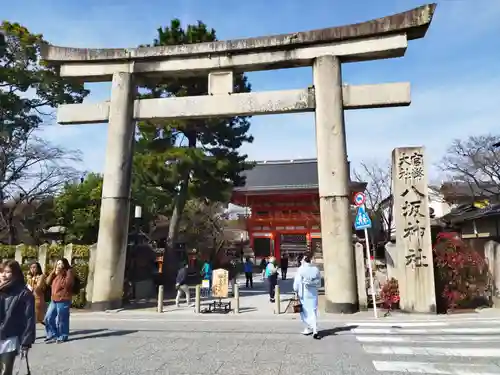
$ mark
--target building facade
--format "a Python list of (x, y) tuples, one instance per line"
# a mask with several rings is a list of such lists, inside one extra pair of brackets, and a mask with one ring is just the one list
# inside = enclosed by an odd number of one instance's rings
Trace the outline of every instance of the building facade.
[[(273, 254), (278, 258), (286, 254), (292, 259), (308, 250), (313, 250), (316, 258), (322, 258), (317, 163), (316, 159), (302, 159), (302, 160), (258, 162), (253, 169), (245, 172), (246, 181), (245, 186), (234, 188), (231, 203), (245, 208), (246, 225), (251, 244), (256, 260)], [(367, 183), (351, 182), (351, 195), (365, 190)]]

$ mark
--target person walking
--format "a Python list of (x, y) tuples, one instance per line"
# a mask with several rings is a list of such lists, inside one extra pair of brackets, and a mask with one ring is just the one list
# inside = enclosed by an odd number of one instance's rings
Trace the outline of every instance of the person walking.
[(263, 259), (262, 257), (260, 264), (260, 268), (261, 272), (262, 280), (265, 280), (266, 278), (266, 274), (267, 263), (268, 263), (265, 257)]
[(266, 276), (268, 281), (269, 293), (270, 302), (273, 303), (275, 302), (275, 290), (276, 286), (278, 283), (278, 271), (276, 259), (275, 257), (271, 256), (267, 265), (266, 270)]
[(209, 285), (208, 296), (212, 295), (211, 294), (212, 286), (212, 277), (213, 271), (212, 266), (209, 261), (210, 260), (205, 260), (204, 264), (203, 264), (201, 272), (202, 280), (207, 280)]
[(288, 255), (285, 253), (282, 254), (280, 261), (280, 266), (283, 280), (286, 280), (287, 272), (289, 264), (289, 262)]
[(51, 343), (55, 342), (59, 344), (68, 341), (70, 322), (70, 310), (75, 280), (74, 272), (66, 258), (58, 260), (54, 269), (47, 278), (47, 284), (51, 289), (51, 300), (44, 319), (46, 332), (45, 343)]
[(33, 294), (35, 300), (36, 322), (45, 325), (44, 320), (47, 309), (46, 294), (47, 289), (46, 278), (42, 270), (40, 263), (35, 262), (30, 265), (29, 272), (27, 276), (27, 287)]
[(176, 307), (180, 307), (180, 300), (183, 293), (185, 297), (187, 305), (190, 306), (190, 295), (189, 288), (187, 284), (188, 274), (188, 269), (189, 265), (187, 263), (178, 271), (176, 279), (176, 285), (177, 293), (175, 303)]
[(302, 306), (300, 316), (303, 323), (305, 324), (304, 335), (308, 335), (313, 334), (314, 339), (320, 339), (317, 327), (318, 294), (318, 290), (321, 285), (321, 275), (319, 269), (315, 266), (311, 264), (311, 255), (305, 255), (302, 259), (301, 264), (294, 278), (293, 289)]
[(244, 270), (246, 282), (246, 288), (253, 288), (253, 263), (248, 256), (244, 264)]
[(36, 334), (35, 301), (34, 297), (27, 287), (24, 281), (24, 276), (19, 263), (13, 260), (3, 262), (0, 274), (0, 375), (12, 375), (15, 361), (18, 354), (21, 354), (21, 358), (26, 357), (28, 352), (35, 340)]

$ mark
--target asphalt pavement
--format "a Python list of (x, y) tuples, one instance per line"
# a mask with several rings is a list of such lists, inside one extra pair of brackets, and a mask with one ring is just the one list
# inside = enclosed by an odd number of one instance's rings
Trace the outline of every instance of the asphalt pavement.
[(400, 374), (405, 373), (475, 375), (500, 374), (500, 318), (422, 318), (354, 319), (350, 322), (348, 316), (336, 320), (322, 320), (323, 338), (318, 341), (300, 334), (302, 327), (299, 321), (290, 317), (279, 319), (252, 319), (234, 316), (203, 316), (144, 313), (126, 314), (74, 314), (71, 324), (71, 340), (63, 344), (42, 344), (43, 331), (29, 355), (34, 374), (166, 374), (204, 374), (237, 374), (246, 375), (289, 374), (294, 375), (309, 374)]

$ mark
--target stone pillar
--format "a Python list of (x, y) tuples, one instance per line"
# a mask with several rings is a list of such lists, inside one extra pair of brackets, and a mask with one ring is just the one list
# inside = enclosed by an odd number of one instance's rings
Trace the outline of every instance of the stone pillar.
[(40, 264), (43, 272), (45, 273), (47, 266), (47, 260), (48, 244), (44, 244), (38, 247), (38, 261)]
[(23, 263), (23, 253), (24, 245), (22, 244), (18, 245), (16, 245), (15, 250), (15, 261), (17, 261), (21, 266)]
[(357, 311), (358, 307), (354, 253), (352, 247), (352, 219), (350, 213), (350, 206), (346, 144), (343, 110), (341, 67), (340, 60), (334, 56), (322, 56), (315, 60), (313, 66), (313, 72), (316, 106), (315, 118), (316, 126), (316, 135), (321, 222), (322, 244), (324, 264), (325, 286), (325, 311), (333, 313), (353, 313)]
[(424, 162), (424, 147), (395, 148), (392, 155), (392, 164), (394, 208), (394, 218), (396, 226), (396, 245), (399, 252), (396, 266), (399, 275), (400, 307), (403, 311), (425, 313), (436, 312), (436, 304), (429, 210), (428, 185), (426, 166)]
[(361, 243), (357, 242), (354, 246), (356, 269), (357, 289), (359, 305), (359, 309), (362, 311), (368, 311), (368, 299), (366, 283), (367, 280), (366, 275), (366, 267), (364, 251), (364, 247)]
[(91, 303), (92, 299), (94, 282), (95, 268), (97, 250), (97, 246), (98, 245), (94, 244), (90, 246), (89, 251), (89, 256), (88, 271), (86, 289), (86, 299), (89, 306), (91, 307)]
[(64, 258), (66, 258), (71, 266), (72, 262), (73, 246), (73, 245), (74, 244), (67, 244), (64, 248)]
[(129, 221), (129, 214), (134, 133), (133, 114), (135, 88), (132, 75), (128, 73), (120, 72), (113, 75), (112, 84), (106, 154), (99, 229), (93, 290), (91, 304), (93, 310), (104, 310), (120, 308), (122, 303), (123, 284)]
[(484, 245), (484, 249), (485, 257), (488, 267), (488, 271), (490, 274), (492, 279), (493, 289), (492, 301), (495, 308), (500, 308), (500, 243), (490, 240)]
[(391, 242), (387, 242), (385, 246), (385, 256), (387, 271), (387, 277), (389, 281), (392, 277), (398, 280), (400, 279), (399, 270), (398, 251), (397, 245)]

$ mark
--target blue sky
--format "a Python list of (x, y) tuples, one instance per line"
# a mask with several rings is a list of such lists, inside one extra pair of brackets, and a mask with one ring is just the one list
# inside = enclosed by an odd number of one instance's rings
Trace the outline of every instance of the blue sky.
[[(411, 81), (413, 103), (410, 107), (351, 111), (346, 114), (348, 153), (354, 166), (360, 162), (383, 161), (388, 159), (394, 146), (425, 145), (430, 163), (437, 163), (451, 139), (498, 131), (500, 124), (500, 21), (500, 0), (439, 0), (435, 18), (425, 38), (411, 42), (404, 58), (344, 65), (343, 76), (345, 82), (354, 84)], [(78, 0), (25, 0), (2, 4), (2, 18), (26, 25), (32, 32), (42, 33), (51, 44), (75, 47), (131, 47), (150, 42), (156, 37), (156, 28), (169, 24), (171, 18), (180, 18), (184, 25), (201, 20), (217, 30), (218, 39), (230, 39), (300, 31), (359, 22), (407, 10), (425, 3), (412, 0), (314, 0), (310, 1), (290, 0), (285, 1), (183, 0)], [(242, 149), (254, 160), (291, 159), (315, 157), (314, 123), (312, 114), (253, 117), (251, 131), (256, 140)], [(106, 125), (61, 126), (48, 123), (43, 135), (69, 148), (80, 149), (84, 156), (84, 169), (101, 172), (104, 164)], [(312, 73), (310, 68), (250, 73), (249, 78), (254, 91), (300, 88), (312, 85)], [(87, 86), (92, 92), (89, 102), (109, 99), (109, 84), (92, 84)]]

